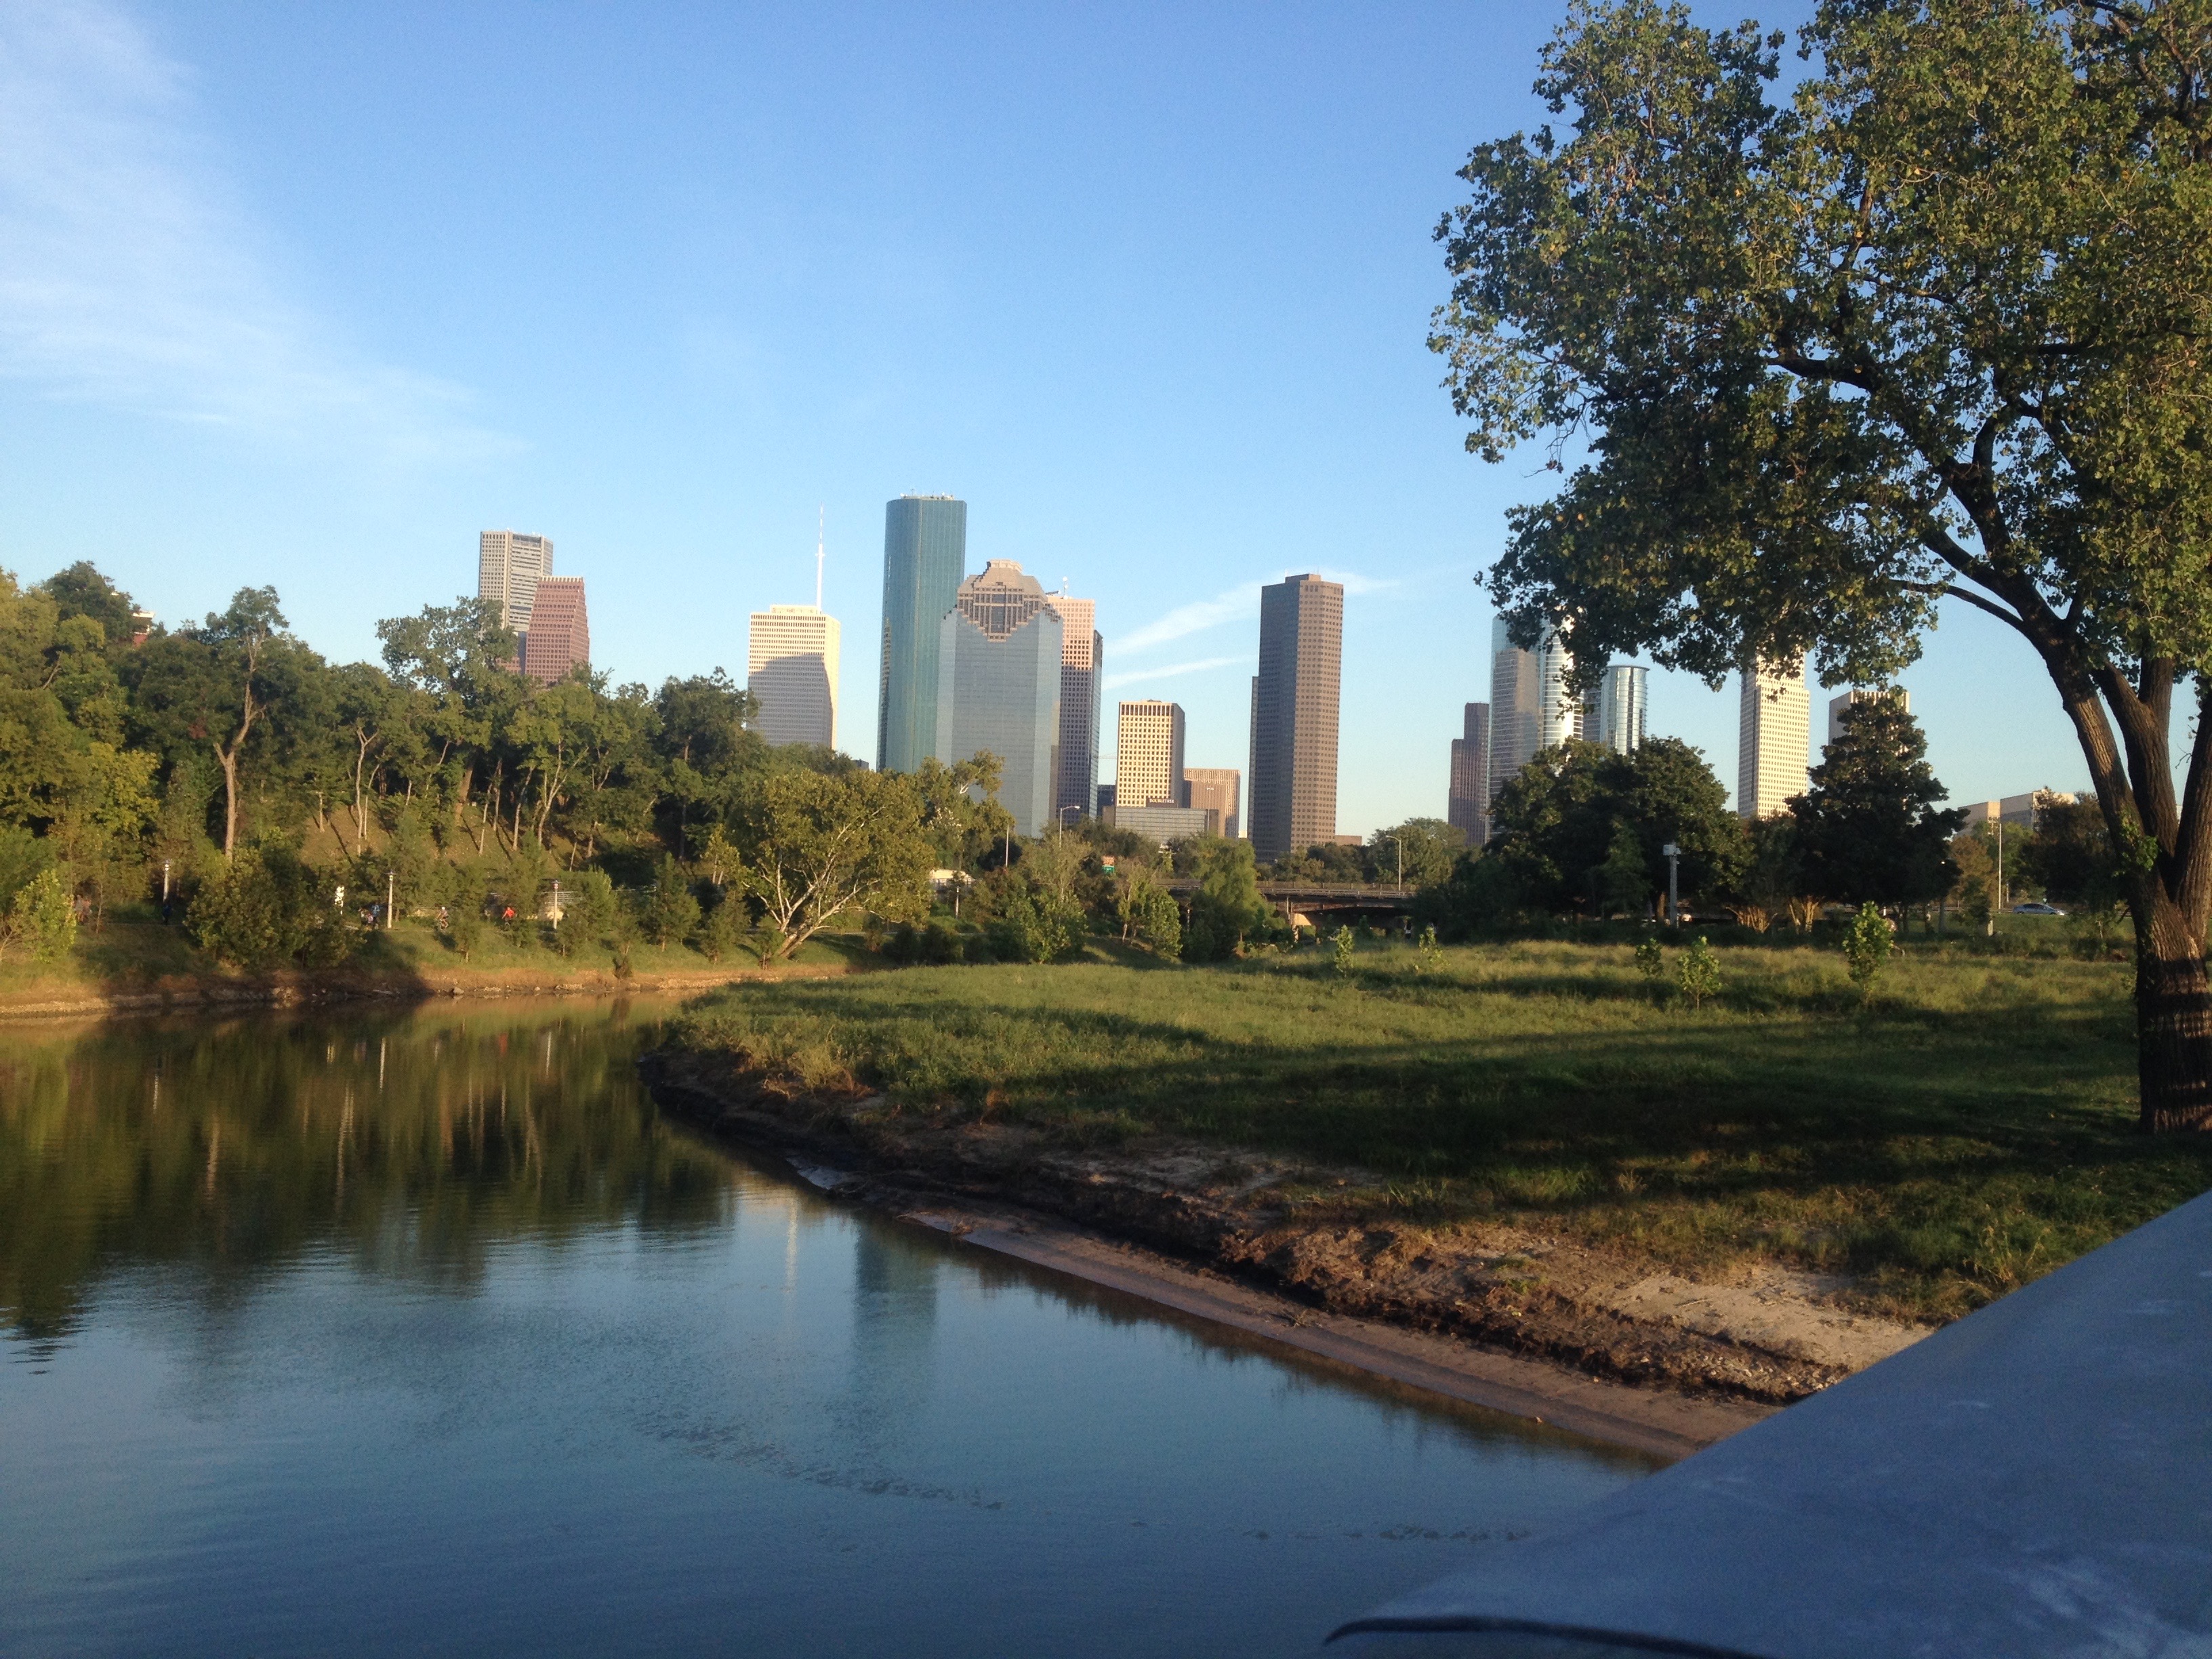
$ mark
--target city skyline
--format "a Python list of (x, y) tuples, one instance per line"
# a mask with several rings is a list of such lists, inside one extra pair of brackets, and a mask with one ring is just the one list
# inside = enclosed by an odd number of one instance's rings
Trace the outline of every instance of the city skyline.
[[(1103, 695), (1181, 701), (1193, 756), (1231, 763), (1246, 752), (1260, 586), (1311, 568), (1347, 586), (1339, 827), (1358, 832), (1436, 811), (1437, 758), (1488, 678), (1479, 649), (1492, 610), (1475, 581), (1504, 545), (1505, 509), (1551, 494), (1549, 477), (1469, 458), (1423, 338), (1445, 279), (1428, 234), (1472, 143), (1544, 118), (1528, 69), (1557, 15), (1431, 7), (1269, 22), (1233, 11), (1183, 19), (1172, 57), (1136, 52), (1111, 19), (1048, 13), (1007, 20), (684, 16), (665, 33), (577, 12), (295, 11), (240, 29), (218, 9), (86, 0), (38, 34), (0, 17), (0, 34), (40, 88), (4, 204), (18, 307), (0, 361), (0, 432), (15, 485), (0, 501), (0, 562), (28, 580), (85, 556), (173, 624), (219, 607), (237, 587), (274, 585), (297, 632), (333, 659), (375, 660), (374, 620), (453, 598), (450, 547), (466, 526), (544, 529), (592, 588), (593, 659), (619, 681), (744, 669), (739, 617), (807, 591), (817, 510), (857, 548), (901, 489), (946, 489), (981, 504), (969, 555), (1011, 556), (1085, 593), (1112, 647)], [(1938, 775), (1960, 799), (2087, 781), (2072, 733), (2033, 660), (1997, 623), (1948, 600), (1927, 660), (1904, 672)], [(1654, 665), (1653, 727), (1694, 744), (1731, 780), (1735, 697)], [(873, 560), (843, 560), (824, 595), (871, 671), (883, 618)], [(520, 39), (542, 88), (529, 143), (469, 88), (499, 82)], [(534, 250), (528, 283), (485, 283), (451, 254), (457, 224), (491, 244)], [(841, 711), (840, 740), (863, 759), (878, 754), (877, 700), (864, 683)], [(892, 265), (862, 252), (888, 199), (903, 255)], [(1102, 257), (1072, 264), (1055, 256), (1078, 223)], [(654, 95), (696, 75), (732, 96)], [(669, 605), (686, 590), (726, 597), (716, 608)]]

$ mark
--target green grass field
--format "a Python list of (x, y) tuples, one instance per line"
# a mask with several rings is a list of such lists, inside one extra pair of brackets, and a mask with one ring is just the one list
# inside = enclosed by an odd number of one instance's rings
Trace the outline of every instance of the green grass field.
[(1493, 1218), (1694, 1269), (1747, 1255), (1852, 1277), (1865, 1305), (1917, 1316), (1951, 1316), (2014, 1287), (2212, 1186), (2212, 1137), (2148, 1139), (2136, 1133), (2133, 1036), (2126, 963), (1913, 951), (1896, 958), (1863, 1004), (1834, 951), (1723, 948), (1723, 994), (1696, 1012), (1654, 991), (1623, 946), (1533, 944), (1451, 950), (1425, 975), (1409, 950), (1364, 950), (1345, 978), (1317, 951), (1205, 969), (1095, 962), (1066, 966), (920, 969), (817, 982), (729, 987), (692, 1004), (678, 1036), (821, 1091), (884, 1090), (901, 1111), (1020, 1120), (1072, 1142), (1099, 1146), (1160, 1132), (1363, 1167), (1373, 1182), (1305, 1194), (1314, 1213), (1432, 1226)]

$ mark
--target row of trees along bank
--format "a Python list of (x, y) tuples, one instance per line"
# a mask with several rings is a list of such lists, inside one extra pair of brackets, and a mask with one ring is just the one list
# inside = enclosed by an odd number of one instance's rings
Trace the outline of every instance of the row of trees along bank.
[[(474, 599), (380, 623), (382, 663), (331, 664), (289, 632), (274, 591), (247, 588), (200, 623), (133, 641), (131, 598), (82, 563), (29, 588), (0, 572), (0, 914), (12, 923), (0, 937), (52, 957), (78, 913), (96, 929), (113, 909), (159, 903), (219, 959), (250, 967), (334, 964), (364, 944), (363, 912), (435, 918), (453, 951), (466, 957), (490, 927), (572, 952), (605, 948), (621, 967), (636, 941), (784, 959), (832, 922), (862, 923), (887, 950), (1050, 961), (1103, 931), (1172, 956), (1226, 956), (1271, 927), (1246, 847), (1222, 842), (1180, 853), (1201, 891), (1178, 902), (1164, 885), (1172, 862), (1134, 836), (1099, 828), (1022, 843), (997, 801), (994, 757), (884, 776), (824, 749), (768, 746), (749, 726), (752, 701), (721, 673), (621, 687), (585, 669), (544, 686), (512, 672), (516, 641)], [(927, 936), (933, 870), (959, 872), (969, 897), (949, 943)], [(542, 925), (557, 887), (560, 926)]]
[[(1930, 0), (1908, 7), (1823, 3), (1800, 33), (1804, 67), (1780, 85), (1782, 33), (1697, 27), (1686, 9), (1638, 0), (1577, 6), (1544, 52), (1535, 92), (1567, 125), (1477, 144), (1462, 173), (1472, 192), (1437, 228), (1452, 284), (1432, 331), (1470, 451), (1492, 462), (1532, 438), (1583, 453), (1554, 498), (1516, 510), (1489, 590), (1520, 641), (1554, 625), (1577, 664), (1639, 653), (1719, 683), (1746, 663), (1814, 661), (1824, 683), (1887, 684), (1915, 656), (1946, 600), (1996, 620), (2042, 667), (2079, 740), (2135, 931), (2141, 1121), (2148, 1129), (2212, 1129), (2212, 991), (2205, 961), (2212, 872), (2212, 20), (2200, 3)], [(2176, 692), (2195, 702), (2185, 768), (2171, 756)]]
[(2049, 898), (2086, 910), (2099, 927), (2112, 926), (2124, 893), (2090, 807), (2045, 799), (2033, 830), (2012, 832), (1999, 893), (1998, 845), (1990, 826), (1960, 834), (1965, 811), (1939, 806), (1945, 793), (1925, 759), (1925, 738), (1913, 719), (1889, 699), (1854, 704), (1806, 789), (1781, 814), (1747, 823), (1729, 808), (1724, 787), (1698, 751), (1674, 738), (1652, 739), (1628, 756), (1578, 740), (1540, 753), (1492, 802), (1492, 841), (1459, 857), (1443, 882), (1425, 883), (1417, 908), (1448, 938), (1468, 938), (1559, 916), (1638, 918), (1656, 913), (1668, 883), (1668, 844), (1678, 848), (1677, 888), (1686, 907), (1702, 916), (1722, 912), (1757, 933), (1785, 920), (1802, 932), (1830, 907), (1874, 905), (1906, 920), (1917, 912), (1936, 925), (1946, 908), (1982, 924), (2005, 899)]

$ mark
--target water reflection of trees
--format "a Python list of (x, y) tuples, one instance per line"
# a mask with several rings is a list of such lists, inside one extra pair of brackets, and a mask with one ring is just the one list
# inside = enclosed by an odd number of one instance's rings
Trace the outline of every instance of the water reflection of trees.
[(0, 1320), (29, 1337), (65, 1334), (103, 1275), (151, 1263), (196, 1266), (219, 1295), (263, 1269), (313, 1249), (341, 1249), (370, 1271), (461, 1285), (473, 1280), (492, 1247), (512, 1239), (555, 1240), (623, 1219), (654, 1230), (690, 1231), (718, 1221), (731, 1194), (729, 1168), (707, 1148), (663, 1131), (632, 1068), (640, 1034), (600, 1007), (428, 1011), (373, 1018), (357, 1015), (116, 1024), (70, 1033), (0, 1033)]

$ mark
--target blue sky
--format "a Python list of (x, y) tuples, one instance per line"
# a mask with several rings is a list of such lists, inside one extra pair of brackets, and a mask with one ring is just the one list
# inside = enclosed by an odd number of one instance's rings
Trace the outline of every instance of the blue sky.
[[(828, 516), (828, 605), (844, 626), (842, 744), (872, 757), (884, 501), (904, 490), (957, 493), (970, 503), (970, 568), (1002, 556), (1099, 604), (1109, 697), (1172, 696), (1188, 709), (1190, 763), (1243, 767), (1260, 582), (1314, 568), (1347, 581), (1340, 829), (1440, 814), (1462, 702), (1486, 696), (1488, 609), (1474, 581), (1499, 549), (1505, 507), (1547, 493), (1534, 455), (1490, 468), (1467, 456), (1423, 336), (1445, 283), (1431, 234), (1471, 143), (1541, 118), (1527, 88), (1560, 6), (860, 8), (201, 4), (13, 0), (0, 14), (0, 565), (30, 580), (88, 556), (172, 622), (217, 607), (239, 585), (274, 583), (298, 632), (333, 657), (372, 656), (374, 622), (471, 588), (477, 530), (508, 526), (554, 536), (561, 571), (588, 579), (595, 662), (626, 680), (744, 666), (747, 612), (811, 597), (817, 507)], [(2080, 785), (2085, 771), (2046, 680), (1997, 625), (1961, 610), (1905, 681), (1954, 799)], [(1654, 676), (1652, 728), (1693, 741), (1733, 783), (1736, 700), (1675, 676)]]

